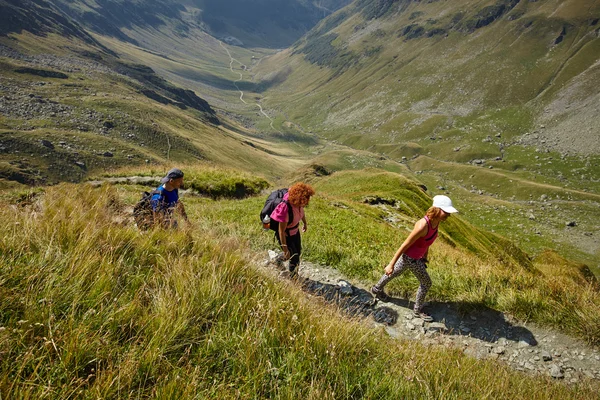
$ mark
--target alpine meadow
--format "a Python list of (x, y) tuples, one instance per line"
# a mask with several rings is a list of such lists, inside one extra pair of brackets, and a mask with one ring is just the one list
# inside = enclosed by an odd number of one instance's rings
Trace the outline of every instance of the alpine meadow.
[[(0, 238), (0, 399), (597, 399), (600, 388), (600, 39), (600, 0), (0, 0), (0, 212), (6, 228)], [(268, 195), (281, 188), (280, 195), (263, 220)], [(139, 210), (145, 207), (146, 223), (139, 223)]]

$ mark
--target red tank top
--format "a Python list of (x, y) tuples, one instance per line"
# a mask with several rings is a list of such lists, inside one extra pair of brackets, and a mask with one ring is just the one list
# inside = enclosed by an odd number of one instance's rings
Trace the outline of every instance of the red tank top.
[(425, 215), (425, 219), (428, 225), (428, 229), (427, 234), (423, 237), (419, 238), (410, 248), (405, 251), (405, 254), (414, 259), (419, 259), (423, 257), (427, 251), (429, 247), (434, 242), (438, 235), (438, 228), (433, 229), (429, 218)]

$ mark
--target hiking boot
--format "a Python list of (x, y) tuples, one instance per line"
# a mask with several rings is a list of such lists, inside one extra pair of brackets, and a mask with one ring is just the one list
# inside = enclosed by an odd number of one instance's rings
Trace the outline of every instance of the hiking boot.
[(284, 279), (288, 279), (292, 281), (300, 281), (301, 279), (298, 274), (296, 270), (292, 271), (286, 270), (288, 271), (283, 271), (280, 273), (280, 277)]
[(375, 286), (374, 285), (371, 289), (372, 294), (375, 295), (376, 298), (384, 302), (388, 302), (390, 299), (390, 297), (385, 293), (383, 289), (380, 289)]
[(283, 253), (279, 253), (279, 254), (269, 261), (272, 262), (277, 268), (282, 269), (284, 266), (284, 262), (286, 261)]
[(415, 310), (413, 315), (414, 315), (415, 318), (419, 318), (423, 320), (425, 322), (431, 322), (433, 321), (433, 317), (430, 315), (424, 312)]

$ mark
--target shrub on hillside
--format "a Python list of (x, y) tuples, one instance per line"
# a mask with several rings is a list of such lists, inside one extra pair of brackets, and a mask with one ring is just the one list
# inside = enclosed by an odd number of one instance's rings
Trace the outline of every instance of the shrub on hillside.
[(224, 170), (211, 169), (198, 172), (194, 171), (186, 175), (186, 186), (190, 187), (199, 193), (214, 198), (243, 198), (257, 194), (268, 187), (269, 183), (265, 179), (251, 176), (238, 172)]

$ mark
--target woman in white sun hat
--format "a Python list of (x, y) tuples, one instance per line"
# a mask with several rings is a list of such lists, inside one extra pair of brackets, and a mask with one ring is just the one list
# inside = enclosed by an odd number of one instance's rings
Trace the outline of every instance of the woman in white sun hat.
[(420, 282), (414, 307), (414, 315), (429, 323), (434, 319), (422, 310), (425, 297), (431, 285), (431, 280), (427, 271), (427, 261), (428, 249), (438, 236), (438, 226), (440, 222), (445, 221), (451, 214), (459, 212), (454, 208), (450, 198), (443, 195), (438, 195), (433, 198), (433, 205), (427, 211), (425, 216), (416, 223), (413, 230), (399, 248), (390, 262), (385, 269), (385, 273), (379, 281), (371, 290), (376, 297), (383, 301), (390, 300), (384, 291), (384, 287), (394, 278), (409, 268)]

